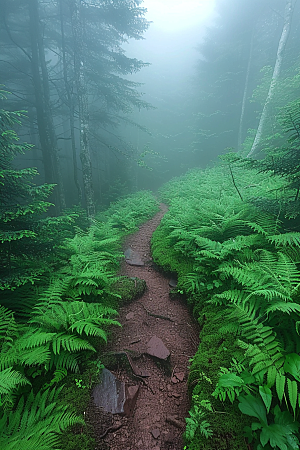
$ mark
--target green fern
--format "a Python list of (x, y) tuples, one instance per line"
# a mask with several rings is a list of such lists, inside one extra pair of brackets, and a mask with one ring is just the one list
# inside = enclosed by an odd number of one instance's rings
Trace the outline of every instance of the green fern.
[(7, 450), (54, 450), (58, 448), (59, 444), (59, 434), (68, 427), (78, 423), (84, 424), (83, 420), (78, 417), (73, 413), (67, 411), (69, 407), (61, 405), (58, 399), (61, 389), (49, 389), (43, 392), (39, 391), (35, 396), (32, 390), (27, 398), (21, 397), (13, 411), (2, 411), (0, 418), (0, 447)]
[(4, 370), (0, 371), (0, 395), (6, 394), (10, 394), (12, 390), (21, 385), (30, 384), (29, 380), (22, 374), (21, 373), (14, 370), (11, 367)]

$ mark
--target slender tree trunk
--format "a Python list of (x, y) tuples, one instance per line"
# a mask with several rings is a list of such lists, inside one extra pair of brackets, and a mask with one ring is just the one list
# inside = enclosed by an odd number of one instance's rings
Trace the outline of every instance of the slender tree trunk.
[(278, 47), (275, 66), (274, 67), (272, 78), (270, 85), (269, 90), (263, 109), (254, 141), (251, 149), (247, 157), (253, 157), (257, 155), (260, 151), (259, 146), (263, 133), (265, 124), (268, 117), (269, 110), (270, 104), (274, 96), (275, 92), (276, 85), (278, 81), (280, 74), (284, 53), (284, 51), (288, 38), (290, 30), (293, 8), (292, 0), (286, 0), (285, 12), (284, 17), (284, 24), (281, 36)]
[(56, 214), (59, 214), (65, 206), (65, 202), (62, 185), (62, 180), (59, 168), (58, 154), (57, 150), (55, 133), (50, 103), (50, 99), (48, 73), (45, 60), (43, 41), (40, 28), (38, 6), (37, 0), (29, 0), (30, 33), (31, 41), (31, 61), (37, 118), (38, 129), (42, 152), (45, 178), (46, 183), (57, 184), (57, 189), (54, 190), (54, 199)]
[(68, 73), (66, 57), (65, 33), (64, 28), (63, 4), (63, 0), (60, 0), (59, 6), (60, 8), (61, 37), (62, 49), (62, 54), (63, 74), (64, 82), (67, 98), (67, 102), (69, 110), (69, 116), (70, 132), (72, 153), (73, 171), (73, 176), (75, 185), (77, 190), (77, 194), (78, 204), (81, 205), (82, 201), (82, 193), (80, 184), (78, 178), (77, 155), (76, 149), (75, 132), (74, 116), (75, 112), (74, 103), (68, 78)]
[(243, 126), (245, 113), (246, 103), (247, 99), (249, 82), (249, 78), (252, 62), (253, 49), (254, 33), (255, 26), (254, 24), (251, 38), (249, 55), (248, 60), (246, 75), (244, 90), (243, 95), (239, 125), (238, 138), (238, 142), (237, 147), (238, 151), (241, 151), (242, 144)]
[(87, 214), (90, 219), (94, 217), (95, 213), (94, 193), (92, 183), (92, 170), (89, 141), (89, 121), (88, 98), (85, 78), (84, 41), (83, 25), (81, 15), (81, 0), (74, 0), (70, 3), (72, 10), (72, 25), (74, 40), (74, 62), (75, 76), (79, 108), (80, 130), (80, 158), (82, 166), (84, 192), (86, 202)]

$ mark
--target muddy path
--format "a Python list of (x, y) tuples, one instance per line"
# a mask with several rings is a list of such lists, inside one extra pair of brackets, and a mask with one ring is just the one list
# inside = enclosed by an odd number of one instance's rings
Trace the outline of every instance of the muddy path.
[[(114, 337), (107, 350), (117, 352), (129, 350), (140, 356), (134, 360), (134, 364), (139, 370), (147, 371), (149, 376), (143, 380), (133, 380), (120, 363), (119, 368), (113, 372), (120, 380), (140, 385), (139, 394), (133, 416), (129, 418), (116, 416), (110, 424), (112, 430), (119, 427), (116, 431), (108, 432), (101, 440), (106, 442), (111, 450), (182, 450), (183, 446), (181, 438), (189, 407), (187, 388), (187, 382), (189, 359), (196, 353), (198, 341), (198, 328), (186, 306), (180, 299), (171, 299), (169, 295), (170, 290), (169, 283), (170, 279), (157, 271), (151, 262), (150, 242), (152, 234), (159, 224), (166, 210), (165, 205), (161, 205), (161, 210), (149, 221), (140, 227), (139, 231), (127, 240), (125, 248), (130, 248), (139, 254), (146, 263), (143, 267), (129, 265), (124, 260), (121, 270), (122, 275), (144, 279), (147, 285), (147, 289), (142, 297), (121, 308), (119, 320), (123, 327), (114, 330)], [(171, 353), (169, 369), (157, 363), (151, 356), (143, 354), (148, 342), (154, 336), (160, 338)], [(165, 316), (172, 320), (165, 319), (156, 316)]]

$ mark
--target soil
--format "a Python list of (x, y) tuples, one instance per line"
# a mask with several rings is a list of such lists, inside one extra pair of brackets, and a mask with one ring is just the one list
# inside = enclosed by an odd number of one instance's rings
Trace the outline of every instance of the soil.
[[(119, 318), (122, 328), (116, 328), (106, 352), (118, 352), (125, 351), (130, 354), (135, 368), (148, 372), (148, 377), (142, 379), (133, 375), (125, 358), (119, 358), (119, 362), (112, 372), (121, 380), (131, 385), (141, 385), (133, 416), (127, 417), (105, 415), (94, 406), (91, 406), (88, 412), (89, 421), (93, 426), (97, 439), (97, 448), (108, 448), (112, 450), (183, 450), (182, 434), (185, 426), (185, 419), (188, 415), (189, 403), (187, 383), (189, 360), (196, 352), (198, 344), (199, 329), (183, 300), (179, 298), (171, 299), (170, 294), (170, 278), (159, 272), (152, 262), (150, 247), (151, 236), (167, 209), (165, 205), (161, 205), (160, 210), (153, 218), (141, 226), (138, 232), (128, 238), (124, 250), (130, 248), (139, 254), (145, 263), (145, 266), (132, 266), (123, 261), (120, 275), (140, 278), (146, 280), (147, 288), (143, 296), (122, 307)], [(160, 338), (171, 353), (170, 364), (164, 363), (146, 354), (147, 343), (154, 336)]]

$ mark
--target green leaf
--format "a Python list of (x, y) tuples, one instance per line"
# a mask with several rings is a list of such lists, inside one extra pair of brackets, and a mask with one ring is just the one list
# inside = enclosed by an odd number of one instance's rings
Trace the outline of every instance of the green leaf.
[(294, 414), (294, 418), (295, 417), (296, 407), (298, 396), (298, 386), (296, 381), (294, 380), (287, 379), (287, 383), (289, 398)]
[(221, 387), (227, 388), (234, 387), (240, 387), (244, 385), (245, 384), (243, 379), (235, 374), (230, 372), (228, 373), (222, 374), (219, 378), (218, 382), (218, 386)]
[(268, 368), (267, 377), (267, 384), (271, 389), (275, 383), (276, 379), (277, 371), (275, 366), (271, 366)]
[(266, 409), (263, 402), (262, 402), (261, 398), (255, 397), (250, 394), (246, 396), (239, 396), (239, 398), (240, 402), (238, 406), (241, 412), (244, 414), (258, 418), (262, 424), (267, 424)]
[(286, 377), (283, 375), (279, 373), (277, 373), (276, 378), (276, 389), (279, 400), (281, 402), (283, 397), (285, 385)]
[(274, 448), (280, 447), (278, 448), (281, 450), (288, 450), (287, 443), (287, 441), (285, 433), (285, 427), (282, 426), (278, 424), (272, 424), (269, 426), (265, 426), (262, 430), (260, 436), (260, 441), (263, 447), (270, 441), (270, 445)]
[(286, 354), (284, 366), (284, 370), (289, 373), (298, 381), (300, 381), (300, 357), (298, 354), (294, 353)]
[(259, 386), (259, 392), (264, 403), (266, 407), (267, 411), (267, 413), (269, 413), (272, 401), (272, 394), (271, 390), (268, 386), (264, 385), (265, 386)]

